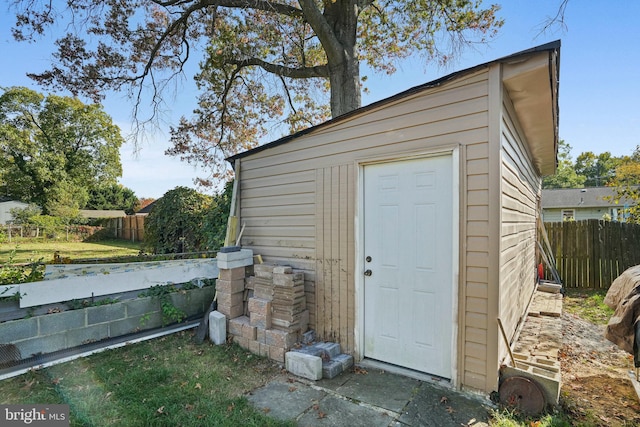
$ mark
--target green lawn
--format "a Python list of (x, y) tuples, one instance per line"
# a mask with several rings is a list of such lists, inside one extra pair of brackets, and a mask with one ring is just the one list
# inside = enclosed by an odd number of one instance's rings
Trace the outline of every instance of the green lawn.
[(54, 253), (58, 251), (62, 258), (78, 259), (87, 258), (107, 258), (119, 256), (125, 256), (138, 255), (140, 248), (140, 243), (121, 240), (102, 241), (93, 243), (79, 242), (72, 242), (49, 240), (15, 240), (11, 243), (0, 243), (0, 265), (10, 260), (12, 252), (16, 250), (12, 260), (13, 263), (22, 263), (42, 260), (44, 262), (49, 262), (53, 260)]
[(260, 410), (254, 409), (242, 395), (264, 384), (279, 372), (278, 366), (270, 361), (246, 352), (235, 345), (215, 346), (207, 342), (198, 346), (192, 342), (192, 332), (188, 331), (104, 352), (70, 362), (31, 372), (0, 382), (0, 404), (70, 404), (71, 426), (271, 426), (292, 426), (269, 418)]

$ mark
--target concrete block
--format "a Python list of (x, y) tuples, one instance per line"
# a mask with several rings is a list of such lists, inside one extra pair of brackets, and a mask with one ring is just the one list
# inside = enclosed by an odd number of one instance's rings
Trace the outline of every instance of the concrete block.
[(266, 344), (266, 332), (265, 328), (260, 328), (258, 327), (256, 331), (256, 340), (262, 344)]
[(304, 273), (283, 274), (279, 274), (273, 273), (273, 282), (275, 286), (292, 287), (298, 285), (303, 286), (304, 282)]
[(323, 353), (323, 350), (314, 344), (306, 346), (305, 346), (298, 348), (297, 348), (292, 351), (303, 353), (309, 355), (318, 357), (322, 357)]
[(525, 354), (519, 353), (513, 353), (514, 358), (518, 367), (522, 364), (536, 367), (548, 370), (555, 372), (560, 372), (561, 367), (560, 362), (556, 359), (537, 356), (530, 356)]
[(142, 316), (137, 316), (133, 317), (128, 317), (124, 319), (117, 320), (109, 323), (109, 337), (115, 337), (138, 331), (143, 329), (141, 324)]
[(244, 259), (248, 258), (253, 259), (253, 251), (250, 249), (242, 249), (238, 251), (228, 252), (217, 252), (216, 258), (218, 263), (218, 267), (220, 270), (225, 269), (231, 269), (236, 267), (227, 268), (229, 267), (220, 267), (220, 261), (235, 261)]
[(73, 347), (88, 343), (102, 340), (109, 337), (109, 324), (101, 323), (79, 329), (69, 330), (65, 333), (66, 337), (66, 344), (67, 348)]
[(559, 397), (561, 385), (561, 376), (560, 372), (556, 372), (538, 367), (519, 364), (517, 368), (506, 366), (502, 367), (500, 371), (503, 379), (515, 376), (521, 376), (529, 379), (535, 382), (540, 388), (545, 397), (546, 403), (552, 405), (557, 405), (559, 401)]
[(334, 360), (322, 361), (322, 377), (326, 379), (331, 379), (343, 372), (343, 366), (340, 362)]
[(29, 319), (21, 319), (0, 323), (0, 340), (4, 343), (11, 343), (20, 340), (28, 339), (38, 335), (38, 318), (31, 318)]
[(222, 253), (218, 253), (216, 257), (219, 270), (226, 269), (232, 269), (241, 267), (245, 267), (253, 264), (253, 251), (248, 249), (242, 249), (237, 252)]
[(280, 274), (290, 274), (293, 272), (292, 267), (288, 266), (275, 266), (272, 271), (273, 273)]
[(241, 348), (249, 350), (249, 340), (241, 336), (234, 336), (233, 338), (233, 342), (238, 344)]
[(39, 354), (44, 354), (49, 353), (67, 348), (66, 343), (66, 336), (65, 332), (36, 338), (32, 338), (14, 343), (21, 353), (23, 359)]
[(269, 356), (269, 346), (263, 343), (259, 343), (259, 354), (260, 356), (268, 358)]
[(258, 314), (263, 315), (271, 314), (271, 301), (264, 299), (253, 297), (248, 300), (248, 308), (250, 312)]
[(133, 317), (143, 315), (147, 313), (159, 310), (160, 305), (158, 299), (150, 297), (145, 297), (132, 300), (127, 300), (122, 303), (126, 308), (126, 315), (129, 317)]
[(159, 327), (163, 325), (163, 313), (159, 310), (152, 312), (146, 313), (143, 315), (135, 317), (139, 320), (140, 330), (145, 330), (154, 328)]
[(301, 342), (306, 345), (310, 344), (315, 341), (316, 337), (315, 336), (315, 331), (313, 330), (308, 330), (310, 331), (303, 332)]
[(254, 274), (256, 278), (272, 279), (273, 277), (273, 269), (277, 266), (275, 266), (271, 264), (254, 264), (253, 269), (254, 267)]
[(216, 345), (220, 345), (226, 343), (226, 317), (221, 313), (217, 311), (212, 311), (209, 315), (209, 337), (212, 342)]
[(254, 354), (259, 355), (260, 355), (260, 344), (259, 342), (254, 340), (250, 340), (249, 343), (249, 351)]
[(324, 342), (315, 344), (315, 345), (322, 350), (325, 355), (326, 353), (325, 359), (327, 358), (332, 359), (336, 357), (341, 353), (340, 346), (338, 343), (327, 342)]
[(235, 336), (243, 336), (243, 328), (245, 324), (249, 326), (249, 318), (245, 316), (240, 316), (233, 319), (229, 319), (228, 323), (228, 327), (229, 333)]
[(346, 354), (342, 353), (337, 356), (333, 359), (333, 361), (338, 362), (342, 364), (343, 372), (349, 370), (354, 364), (354, 360), (353, 356)]
[[(199, 315), (205, 312), (209, 306), (213, 297), (208, 298), (200, 292), (203, 289), (195, 289), (187, 292), (181, 291), (173, 293), (169, 295), (170, 300), (173, 305), (183, 311), (188, 317)], [(205, 305), (205, 299), (206, 301), (206, 308)]]
[(244, 294), (243, 292), (235, 293), (223, 293), (219, 292), (217, 299), (219, 305), (226, 306), (235, 306), (243, 304)]
[(285, 349), (279, 347), (269, 346), (269, 358), (275, 361), (280, 363), (284, 363), (285, 361)]
[(113, 304), (86, 308), (87, 314), (87, 325), (100, 324), (125, 318), (126, 313), (124, 304), (119, 303)]
[(320, 357), (314, 356), (300, 352), (291, 351), (286, 353), (285, 358), (285, 366), (288, 371), (295, 375), (312, 380), (318, 380), (322, 379), (323, 369), (322, 359)]
[(233, 280), (243, 279), (244, 281), (246, 268), (244, 267), (238, 267), (230, 269), (220, 269), (219, 274), (218, 280), (235, 281)]
[(225, 305), (218, 303), (218, 311), (222, 313), (230, 319), (233, 319), (244, 315), (244, 307), (242, 304), (233, 306)]
[(251, 341), (255, 341), (257, 338), (257, 329), (256, 327), (251, 325), (252, 324), (244, 324), (243, 327), (242, 332), (242, 336), (246, 338)]
[(66, 312), (50, 314), (38, 317), (39, 327), (39, 335), (49, 335), (64, 332), (70, 329), (76, 329), (85, 327), (86, 317), (86, 309), (80, 309), (78, 310), (66, 311)]
[(288, 332), (279, 330), (271, 329), (266, 329), (266, 344), (287, 350), (291, 349), (295, 345), (297, 341), (297, 332)]
[[(245, 289), (245, 281), (243, 278), (230, 280), (220, 278), (216, 282), (216, 289), (220, 295), (220, 293), (236, 294), (235, 293), (243, 292)], [(222, 270), (225, 271), (233, 271), (231, 270)]]
[(264, 315), (252, 312), (250, 312), (250, 324), (255, 327), (259, 328), (263, 330), (270, 329), (272, 325), (272, 318), (270, 313)]

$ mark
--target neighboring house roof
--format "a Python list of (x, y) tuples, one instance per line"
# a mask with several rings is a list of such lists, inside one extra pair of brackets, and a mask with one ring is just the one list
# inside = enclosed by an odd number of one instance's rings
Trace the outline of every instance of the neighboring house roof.
[(612, 187), (590, 187), (588, 188), (554, 189), (543, 189), (541, 197), (541, 205), (543, 209), (580, 208), (590, 208), (620, 206), (627, 204), (635, 206), (635, 202), (625, 199), (621, 200), (618, 204), (613, 203), (613, 199), (616, 195), (616, 190)]
[[(558, 84), (549, 73), (549, 67), (537, 67), (524, 75), (503, 75), (504, 86), (510, 94), (515, 108), (518, 113), (529, 111), (529, 115), (520, 122), (532, 152), (534, 163), (543, 175), (550, 175), (554, 173), (557, 165), (558, 117)], [(445, 83), (497, 63), (514, 63), (529, 55), (544, 52), (549, 52), (548, 62), (557, 75), (559, 71), (559, 61), (560, 39), (552, 42), (522, 51), (508, 56), (456, 72), (424, 84), (419, 85), (382, 100), (378, 101), (317, 125), (227, 158), (226, 160), (233, 164), (235, 160), (263, 150), (275, 147), (322, 128), (332, 125), (422, 91), (439, 86)], [(547, 106), (551, 104), (553, 111), (544, 121), (540, 119), (539, 105)]]
[(125, 210), (80, 210), (80, 216), (86, 218), (91, 218), (95, 219), (100, 218), (116, 218), (125, 217), (126, 215)]
[(134, 213), (137, 215), (140, 215), (149, 214), (153, 208), (156, 203), (157, 203), (159, 199), (155, 200), (146, 206)]

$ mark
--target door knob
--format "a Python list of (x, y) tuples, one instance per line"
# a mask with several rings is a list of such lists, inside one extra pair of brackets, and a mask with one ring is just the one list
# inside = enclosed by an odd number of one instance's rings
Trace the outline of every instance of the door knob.
[(365, 276), (370, 276), (372, 275), (372, 271), (369, 269), (367, 269), (364, 273)]

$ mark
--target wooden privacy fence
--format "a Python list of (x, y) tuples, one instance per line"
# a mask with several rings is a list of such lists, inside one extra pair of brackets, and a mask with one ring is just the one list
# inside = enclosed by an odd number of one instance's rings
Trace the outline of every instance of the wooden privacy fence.
[(107, 228), (113, 231), (113, 236), (118, 239), (129, 240), (136, 242), (144, 241), (144, 224), (145, 216), (139, 215), (130, 215), (125, 217), (110, 219)]
[(629, 267), (640, 264), (640, 224), (635, 224), (592, 219), (588, 220), (544, 223), (553, 253), (556, 259), (557, 269), (565, 287), (570, 288), (581, 288), (608, 289), (612, 282), (617, 277)]

